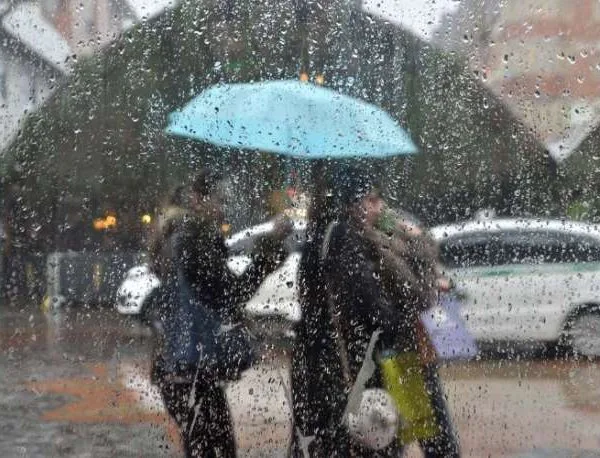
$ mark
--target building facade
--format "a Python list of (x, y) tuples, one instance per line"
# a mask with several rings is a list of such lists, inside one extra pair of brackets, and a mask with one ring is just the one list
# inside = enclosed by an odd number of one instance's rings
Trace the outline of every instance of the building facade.
[(559, 162), (568, 156), (600, 122), (600, 3), (595, 0), (581, 0), (570, 2), (559, 0), (529, 0), (525, 2), (514, 0), (465, 0), (455, 13), (447, 17), (436, 35), (440, 46), (459, 50), (467, 59), (471, 68), (493, 92), (501, 98), (529, 126), (546, 146), (553, 157)]
[(91, 55), (113, 41), (124, 31), (145, 18), (159, 14), (172, 5), (170, 1), (160, 0), (40, 0), (36, 1), (12, 1), (0, 2), (0, 107), (0, 152), (4, 149), (18, 133), (20, 124), (30, 112), (39, 107), (50, 95), (54, 89), (67, 79), (78, 58)]

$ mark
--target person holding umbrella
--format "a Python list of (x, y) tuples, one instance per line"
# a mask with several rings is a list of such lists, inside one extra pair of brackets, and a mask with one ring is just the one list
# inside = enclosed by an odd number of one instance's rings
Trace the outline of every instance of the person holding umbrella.
[[(335, 221), (328, 224), (320, 252), (322, 267), (320, 272), (311, 261), (309, 246), (301, 267), (303, 320), (298, 329), (298, 337), (293, 356), (294, 411), (297, 431), (293, 452), (295, 456), (400, 456), (402, 445), (418, 439), (427, 457), (458, 457), (459, 453), (435, 368), (435, 352), (419, 322), (419, 314), (433, 303), (439, 276), (435, 247), (416, 229), (410, 232), (409, 225), (396, 221), (394, 230), (409, 231), (409, 235), (392, 239), (380, 229), (385, 204), (374, 183), (365, 172), (355, 169), (345, 172), (343, 178), (337, 180), (336, 203), (329, 204), (338, 209)], [(391, 396), (402, 422), (397, 443), (394, 425), (376, 424), (378, 419), (373, 416), (368, 431), (357, 434), (348, 420), (348, 410), (355, 393), (373, 391), (373, 388), (385, 389)], [(322, 219), (323, 214), (313, 206), (312, 218)], [(377, 367), (364, 374), (364, 368), (375, 363)], [(368, 435), (376, 435), (379, 443), (373, 441)], [(302, 446), (308, 436), (311, 440), (309, 445)], [(376, 346), (370, 346), (377, 334)], [(400, 378), (409, 382), (399, 383)]]
[[(371, 449), (352, 436), (345, 415), (351, 389), (358, 379), (363, 366), (373, 361), (374, 355), (366, 352), (373, 334), (387, 326), (398, 327), (397, 315), (392, 304), (381, 294), (382, 290), (376, 280), (375, 269), (361, 234), (363, 225), (374, 224), (382, 207), (378, 194), (374, 191), (372, 182), (362, 172), (346, 170), (339, 179), (335, 179), (336, 187), (321, 182), (322, 192), (314, 194), (309, 214), (309, 226), (315, 227), (318, 235), (309, 239), (301, 260), (299, 284), (302, 319), (297, 328), (297, 336), (292, 353), (292, 393), (295, 430), (292, 447), (292, 457), (310, 457), (329, 456), (388, 457), (397, 456), (400, 450), (393, 440), (394, 433), (380, 450)], [(362, 382), (364, 387), (383, 387), (380, 375), (372, 371)]]

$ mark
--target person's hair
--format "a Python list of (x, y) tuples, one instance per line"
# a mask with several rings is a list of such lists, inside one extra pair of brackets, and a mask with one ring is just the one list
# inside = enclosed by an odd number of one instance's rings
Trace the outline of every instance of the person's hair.
[(359, 166), (350, 166), (345, 168), (338, 178), (336, 184), (338, 188), (338, 196), (339, 201), (338, 205), (343, 208), (352, 206), (364, 198), (365, 196), (374, 192), (379, 193), (380, 188), (375, 178), (371, 172)]
[(155, 230), (148, 244), (149, 262), (152, 271), (162, 278), (168, 269), (167, 264), (170, 260), (165, 258), (162, 253), (166, 240), (173, 229), (170, 212), (176, 212), (187, 211), (189, 204), (189, 195), (190, 187), (185, 185), (178, 185), (170, 191), (163, 201), (161, 213), (155, 224)]
[(219, 174), (207, 168), (201, 168), (197, 173), (192, 182), (191, 186), (191, 190), (195, 193), (200, 196), (207, 196), (214, 190), (221, 178)]
[(187, 189), (185, 185), (180, 185), (173, 189), (168, 199), (168, 204), (170, 205), (182, 207), (186, 205), (186, 193)]

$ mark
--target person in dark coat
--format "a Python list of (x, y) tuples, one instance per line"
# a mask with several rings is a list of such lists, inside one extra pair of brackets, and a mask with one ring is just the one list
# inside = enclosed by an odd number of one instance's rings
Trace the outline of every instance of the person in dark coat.
[[(385, 212), (393, 219), (392, 227), (383, 228), (378, 224), (366, 228), (364, 233), (374, 251), (381, 260), (378, 273), (381, 279), (383, 288), (394, 303), (400, 304), (407, 324), (404, 335), (408, 335), (410, 339), (399, 339), (392, 336), (386, 344), (403, 352), (418, 352), (427, 392), (434, 412), (434, 418), (437, 428), (437, 434), (427, 439), (421, 439), (419, 443), (426, 458), (458, 458), (460, 454), (458, 439), (454, 429), (438, 372), (437, 354), (429, 336), (420, 318), (421, 313), (436, 303), (438, 291), (447, 291), (451, 286), (449, 280), (443, 276), (437, 243), (433, 239), (422, 227), (420, 222), (412, 215), (401, 212), (393, 212), (389, 210)], [(415, 285), (412, 292), (407, 292), (407, 285)]]
[[(384, 328), (399, 329), (402, 323), (393, 305), (384, 295), (376, 275), (376, 265), (369, 252), (369, 247), (362, 235), (362, 226), (366, 219), (377, 217), (378, 208), (366, 208), (372, 203), (378, 205), (377, 201), (368, 199), (371, 182), (364, 182), (362, 174), (347, 176), (334, 193), (339, 198), (330, 200), (325, 193), (314, 196), (309, 215), (309, 239), (300, 265), (300, 301), (302, 309), (302, 318), (297, 328), (297, 335), (292, 354), (292, 395), (295, 432), (291, 453), (296, 457), (347, 456), (374, 457), (398, 456), (399, 448), (395, 443), (383, 450), (369, 450), (351, 438), (342, 420), (347, 401), (348, 390), (363, 363), (367, 346), (374, 332)], [(348, 355), (349, 375), (340, 354), (340, 341)], [(331, 298), (335, 304), (340, 323), (336, 323), (329, 307)], [(376, 375), (369, 383), (372, 387), (382, 386)], [(327, 246), (327, 256), (322, 260), (323, 246)], [(340, 324), (343, 335), (338, 334)]]
[[(274, 233), (259, 242), (253, 256), (253, 263), (242, 276), (236, 276), (227, 267), (228, 252), (221, 230), (223, 219), (220, 201), (216, 190), (219, 177), (204, 169), (196, 178), (189, 191), (185, 188), (178, 188), (174, 194), (171, 203), (161, 216), (155, 240), (151, 248), (152, 267), (166, 287), (155, 299), (162, 308), (161, 319), (164, 333), (177, 336), (192, 332), (206, 332), (191, 327), (193, 320), (175, 321), (181, 297), (187, 293), (193, 301), (208, 308), (212, 316), (225, 323), (234, 323), (240, 320), (240, 305), (252, 296), (265, 277), (274, 270), (283, 258), (284, 253), (282, 241), (290, 230), (289, 223), (282, 220), (277, 222)], [(158, 347), (153, 365), (152, 378), (160, 388), (166, 408), (179, 426), (186, 455), (190, 457), (235, 457), (236, 451), (232, 423), (222, 383), (240, 374), (222, 373), (208, 365), (200, 367), (193, 364), (173, 364), (164, 338)]]
[[(342, 421), (350, 388), (366, 358), (375, 359), (375, 355), (366, 355), (367, 345), (376, 331), (383, 330), (378, 343), (378, 351), (388, 348), (419, 352), (423, 359), (435, 357), (434, 350), (418, 325), (419, 314), (433, 304), (437, 274), (436, 249), (423, 238), (413, 234), (410, 238), (391, 238), (375, 227), (384, 207), (384, 202), (369, 179), (359, 173), (347, 180), (337, 206), (337, 215), (327, 216), (328, 224), (320, 224), (320, 230), (328, 233), (324, 236), (314, 235), (311, 239), (316, 246), (308, 246), (300, 269), (301, 301), (303, 317), (298, 327), (298, 335), (292, 357), (292, 386), (295, 434), (292, 450), (295, 456), (354, 456), (369, 457), (401, 456), (402, 449), (397, 442), (382, 450), (369, 450), (351, 438)], [(421, 444), (426, 452), (434, 446), (439, 453), (425, 456), (459, 456), (453, 443), (445, 448), (444, 439), (430, 444)], [(326, 205), (320, 204), (313, 205), (312, 221), (327, 215)], [(381, 373), (375, 372), (367, 387), (382, 387)], [(442, 396), (438, 380), (429, 376), (430, 388)], [(317, 260), (325, 244), (327, 254), (320, 264)], [(341, 357), (342, 353), (347, 353), (347, 363)], [(329, 304), (336, 306), (333, 314)]]

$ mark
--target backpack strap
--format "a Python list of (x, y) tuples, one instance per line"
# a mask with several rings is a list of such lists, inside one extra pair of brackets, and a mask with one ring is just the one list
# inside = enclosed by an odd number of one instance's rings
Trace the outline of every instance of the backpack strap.
[[(362, 394), (366, 388), (368, 382), (375, 372), (376, 368), (373, 359), (376, 344), (382, 331), (377, 330), (372, 334), (359, 371), (355, 380), (352, 380), (349, 355), (343, 337), (340, 316), (333, 301), (332, 295), (327, 293), (327, 301), (330, 314), (336, 335), (335, 339), (340, 358), (345, 387), (348, 392), (347, 404), (345, 408), (343, 418), (347, 422), (349, 412), (355, 412), (358, 408)], [(326, 230), (321, 249), (320, 262), (324, 263), (329, 253), (333, 231), (338, 223), (334, 222), (329, 224)]]
[(327, 227), (321, 248), (320, 253), (320, 259), (323, 263), (327, 257), (329, 253), (331, 239), (333, 231), (338, 223), (334, 221), (330, 223)]

